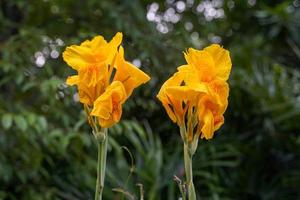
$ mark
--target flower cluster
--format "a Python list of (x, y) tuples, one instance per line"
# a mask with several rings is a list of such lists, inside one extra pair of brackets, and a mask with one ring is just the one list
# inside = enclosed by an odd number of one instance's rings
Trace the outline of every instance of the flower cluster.
[(198, 141), (199, 137), (207, 139), (211, 139), (215, 131), (219, 129), (224, 122), (224, 118), (223, 115), (227, 107), (228, 103), (229, 88), (227, 82), (231, 68), (231, 60), (228, 51), (216, 44), (214, 44), (202, 50), (196, 50), (192, 48), (188, 49), (184, 54), (187, 64), (179, 67), (177, 72), (164, 83), (157, 96), (162, 103), (172, 121), (178, 124), (181, 130), (181, 135), (184, 141), (189, 143), (193, 141)]
[(68, 77), (66, 83), (69, 85), (77, 85), (80, 102), (84, 105), (89, 115), (97, 118), (101, 127), (105, 128), (110, 127), (120, 120), (122, 113), (122, 105), (125, 101), (132, 93), (135, 88), (148, 81), (150, 77), (142, 71), (124, 59), (124, 50), (121, 45), (122, 39), (122, 33), (117, 33), (109, 43), (101, 36), (97, 36), (90, 40), (85, 41), (79, 45), (72, 45), (66, 48), (63, 54), (63, 60), (79, 74)]

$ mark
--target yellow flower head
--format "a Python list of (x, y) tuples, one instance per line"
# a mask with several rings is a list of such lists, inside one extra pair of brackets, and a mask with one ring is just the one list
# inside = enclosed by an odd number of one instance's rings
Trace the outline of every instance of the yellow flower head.
[(63, 54), (64, 59), (67, 63), (69, 65), (78, 72), (78, 75), (72, 76), (67, 79), (66, 83), (69, 85), (76, 85), (78, 86), (80, 102), (87, 105), (91, 106), (96, 99), (103, 93), (108, 84), (109, 80), (109, 70), (117, 53), (117, 50), (122, 40), (122, 33), (117, 33), (112, 40), (108, 42), (101, 36), (97, 36), (90, 40), (85, 41), (79, 45), (72, 45), (69, 47), (67, 47)]
[(101, 127), (109, 127), (120, 120), (122, 112), (122, 105), (125, 101), (132, 93), (134, 89), (145, 82), (149, 81), (150, 77), (142, 71), (124, 59), (124, 49), (120, 45), (122, 41), (122, 33), (117, 33), (109, 43), (101, 36), (97, 36), (78, 45), (72, 45), (66, 49), (63, 55), (64, 61), (79, 73), (73, 76), (68, 77), (66, 83), (69, 85), (76, 85), (78, 88), (80, 102), (84, 104), (90, 121), (93, 122), (94, 118), (90, 115), (97, 117)]
[(214, 44), (202, 50), (197, 50), (190, 48), (187, 53), (184, 54), (187, 64), (179, 67), (177, 72), (168, 80), (163, 85), (157, 96), (162, 103), (172, 121), (177, 123), (185, 133), (184, 139), (190, 142), (196, 140), (200, 135), (201, 138), (210, 139), (213, 137), (213, 133), (220, 128), (224, 121), (223, 115), (228, 105), (228, 100), (229, 88), (227, 82), (231, 68), (231, 62), (229, 52), (218, 45)]
[(121, 117), (122, 113), (122, 105), (125, 101), (127, 97), (125, 89), (123, 85), (120, 81), (114, 81), (113, 83), (106, 88), (105, 92), (99, 97), (97, 99), (94, 103), (94, 107), (91, 113), (92, 116), (94, 116), (98, 117), (99, 122), (100, 126), (105, 128), (110, 127), (119, 121)]

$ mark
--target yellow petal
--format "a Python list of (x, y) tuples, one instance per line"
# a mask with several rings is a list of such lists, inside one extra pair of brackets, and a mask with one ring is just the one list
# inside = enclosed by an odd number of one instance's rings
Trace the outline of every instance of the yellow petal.
[(166, 89), (166, 93), (174, 97), (174, 99), (184, 102), (191, 101), (191, 102), (196, 101), (203, 95), (206, 93), (207, 93), (207, 89), (206, 85), (202, 84), (195, 84), (194, 87), (186, 86), (171, 86), (167, 88)]
[(75, 76), (69, 76), (66, 81), (67, 84), (71, 86), (76, 85), (77, 85), (78, 88), (79, 100), (81, 103), (86, 104), (91, 106), (98, 96), (104, 92), (105, 81), (99, 81), (95, 86), (91, 86), (93, 87), (87, 85), (83, 82), (81, 82), (78, 75), (73, 75)]
[(184, 55), (186, 60), (188, 64), (192, 66), (197, 70), (200, 80), (206, 82), (210, 81), (215, 77), (216, 73), (214, 66), (214, 62), (213, 58), (209, 52), (196, 50), (192, 48), (190, 48)]
[(122, 82), (125, 88), (128, 97), (129, 96), (130, 96), (135, 88), (146, 82), (150, 80), (150, 77), (145, 73), (132, 64), (124, 60), (124, 50), (122, 46), (120, 46), (117, 56), (115, 65), (116, 71), (114, 78), (114, 80)]
[(82, 43), (81, 42), (81, 46), (83, 46), (89, 48), (93, 50), (96, 50), (106, 45), (107, 43), (107, 41), (102, 37), (104, 36), (96, 36), (91, 40), (87, 40)]
[(95, 86), (92, 86), (90, 87), (85, 84), (81, 82), (79, 83), (78, 87), (79, 99), (81, 103), (86, 104), (92, 106), (95, 100), (104, 92), (106, 83), (104, 80), (100, 80)]
[(176, 123), (177, 119), (177, 118), (174, 112), (173, 105), (172, 107), (171, 103), (162, 102), (163, 105), (168, 115), (173, 122)]
[(112, 64), (111, 63), (117, 51), (118, 46), (121, 44), (122, 40), (122, 33), (117, 33), (109, 43), (107, 43), (105, 39), (101, 36), (97, 36), (95, 37), (91, 40), (87, 40), (83, 42), (79, 45), (72, 45), (66, 48), (66, 49), (63, 53), (63, 58), (65, 62), (74, 69), (78, 71), (79, 70), (86, 67), (90, 66), (97, 65), (100, 63)]
[(125, 102), (126, 98), (126, 92), (124, 87), (122, 83), (118, 81), (114, 81), (111, 85), (108, 86), (103, 94), (97, 98), (97, 99), (94, 103), (94, 107), (90, 115), (97, 116), (101, 127), (110, 127), (114, 124), (118, 122), (119, 122), (120, 119), (122, 114), (122, 104)]
[(222, 115), (218, 115), (220, 116), (215, 116), (214, 119), (214, 131), (217, 131), (224, 123), (224, 116)]
[(201, 131), (202, 133), (201, 138), (210, 139), (213, 137), (214, 129), (214, 120), (212, 112), (209, 110), (208, 110), (203, 114), (202, 118), (203, 124)]
[(69, 76), (66, 81), (66, 84), (71, 86), (79, 84), (79, 79), (78, 75), (73, 75), (75, 76)]
[(116, 34), (109, 43), (109, 45), (113, 46), (111, 47), (116, 47), (120, 46), (121, 43), (123, 38), (123, 34), (120, 32), (116, 33)]
[(93, 65), (80, 69), (78, 72), (80, 82), (81, 82), (88, 86), (89, 87), (94, 87), (100, 80), (106, 81), (109, 79), (108, 74), (108, 66), (104, 63), (100, 63), (97, 65)]
[(157, 93), (157, 98), (161, 101), (171, 120), (175, 123), (177, 122), (177, 118), (182, 118), (182, 116), (183, 110), (181, 106), (181, 102), (174, 99), (172, 95), (168, 95), (167, 91), (166, 93), (167, 88), (174, 86), (180, 86), (183, 80), (184, 76), (184, 74), (183, 73), (179, 73), (177, 72), (164, 83), (161, 88), (158, 94)]
[(198, 118), (201, 123), (201, 128), (202, 138), (210, 139), (213, 137), (213, 133), (220, 128), (223, 123), (224, 123), (224, 119), (223, 114), (225, 110), (224, 109), (223, 105), (218, 104), (218, 100), (213, 96), (208, 95), (210, 94), (205, 94), (200, 100), (198, 104)]
[(188, 71), (192, 69), (191, 65), (182, 65), (178, 67), (177, 70), (180, 71)]
[(110, 66), (113, 62), (113, 60), (117, 53), (118, 48), (121, 44), (122, 42), (123, 34), (120, 32), (118, 32), (112, 39), (108, 44), (107, 47), (106, 51), (109, 52), (110, 52), (108, 57), (108, 61), (107, 61)]
[(210, 96), (215, 99), (215, 101), (220, 107), (219, 113), (222, 114), (224, 113), (226, 109), (228, 104), (229, 88), (228, 84), (227, 82), (216, 79), (208, 84), (209, 92)]
[(232, 65), (230, 56), (228, 51), (224, 49), (217, 44), (213, 44), (208, 47), (205, 48), (204, 51), (209, 52), (212, 57), (213, 58), (216, 71), (216, 76), (222, 80), (226, 81), (227, 80), (228, 80)]
[(66, 63), (73, 68), (73, 69), (78, 70), (81, 68), (83, 68), (96, 62), (91, 51), (90, 52), (90, 48), (74, 45), (70, 45), (72, 46), (67, 47), (65, 51), (63, 53), (63, 58)]

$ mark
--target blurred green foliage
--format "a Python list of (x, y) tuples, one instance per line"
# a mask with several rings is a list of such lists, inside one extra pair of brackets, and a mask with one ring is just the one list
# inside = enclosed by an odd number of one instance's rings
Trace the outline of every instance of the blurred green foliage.
[(152, 76), (151, 82), (136, 90), (131, 99), (125, 105), (122, 122), (109, 130), (110, 138), (105, 195), (105, 199), (122, 199), (122, 193), (113, 192), (111, 188), (117, 188), (133, 195), (136, 199), (139, 195), (138, 183), (143, 183), (146, 199), (152, 200), (163, 199), (173, 200), (179, 198), (179, 192), (173, 176), (184, 177), (182, 162), (181, 142), (177, 128), (168, 118), (155, 96), (162, 83), (184, 62), (182, 51), (189, 47), (201, 48), (213, 42), (218, 42), (231, 52), (233, 66), (230, 81), (231, 90), (228, 110), (225, 117), (226, 123), (212, 141), (200, 141), (194, 160), (195, 187), (202, 199), (264, 199), (300, 199), (300, 71), (300, 0), (239, 1), (227, 0), (188, 0), (184, 1), (170, 0), (100, 0), (79, 1), (63, 0), (33, 0), (29, 2), (20, 0), (2, 0), (0, 4), (0, 92), (0, 199), (22, 199), (26, 200), (53, 199), (93, 199), (96, 174), (96, 146), (82, 110), (82, 106), (76, 101), (76, 88), (67, 88), (64, 82), (67, 76), (74, 73), (62, 60), (61, 53), (67, 45), (76, 44), (99, 33), (109, 39), (118, 31), (122, 31), (124, 35), (125, 56), (127, 60), (141, 62), (142, 69)]

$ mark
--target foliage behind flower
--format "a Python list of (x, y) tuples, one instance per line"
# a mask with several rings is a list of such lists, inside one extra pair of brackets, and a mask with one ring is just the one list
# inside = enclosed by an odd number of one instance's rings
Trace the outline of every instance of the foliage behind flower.
[(136, 87), (150, 80), (150, 77), (142, 71), (124, 59), (124, 50), (122, 46), (120, 46), (122, 41), (122, 33), (117, 33), (109, 43), (101, 36), (97, 36), (90, 40), (85, 41), (79, 45), (68, 46), (63, 54), (64, 61), (79, 73), (69, 77), (66, 82), (69, 85), (77, 85), (80, 102), (84, 104), (87, 108), (88, 115), (97, 116), (100, 126), (105, 128), (110, 127), (120, 120), (122, 112), (122, 105)]

